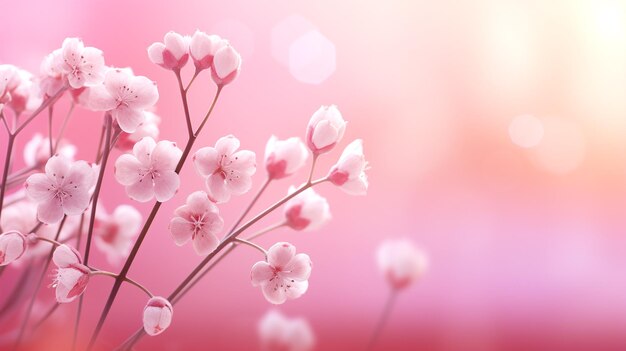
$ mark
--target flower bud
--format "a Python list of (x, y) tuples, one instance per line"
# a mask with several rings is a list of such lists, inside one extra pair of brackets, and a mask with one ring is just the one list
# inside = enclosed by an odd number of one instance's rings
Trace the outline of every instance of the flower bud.
[(211, 67), (217, 50), (227, 44), (217, 35), (209, 35), (201, 31), (197, 30), (191, 38), (189, 50), (197, 72)]
[(225, 45), (217, 50), (214, 56), (212, 66), (212, 77), (215, 83), (219, 86), (223, 86), (232, 82), (239, 74), (241, 63), (241, 58), (239, 53), (227, 43)]
[(269, 140), (266, 146), (265, 157), (266, 168), (270, 179), (278, 179), (286, 177), (294, 173), (304, 165), (308, 156), (308, 152), (303, 142), (298, 137), (293, 137), (286, 140), (279, 140), (273, 135)]
[(365, 171), (368, 165), (363, 153), (362, 139), (357, 139), (347, 146), (344, 150), (338, 162), (331, 169), (328, 178), (333, 184), (338, 186), (347, 193), (353, 195), (365, 195), (368, 187), (368, 181)]
[[(309, 188), (287, 202), (284, 209), (284, 215), (288, 226), (295, 230), (313, 230), (319, 228), (330, 220), (331, 216), (328, 203), (326, 199), (318, 194), (311, 188)], [(290, 193), (294, 191), (295, 187), (290, 187)]]
[(171, 31), (164, 36), (164, 43), (156, 42), (148, 47), (148, 51), (149, 59), (154, 63), (166, 69), (177, 71), (181, 69), (186, 63), (189, 57), (188, 48), (188, 39), (175, 32)]
[(346, 126), (346, 123), (341, 114), (335, 105), (329, 106), (322, 106), (314, 113), (309, 122), (306, 135), (306, 141), (309, 148), (315, 154), (321, 154), (329, 151), (340, 141), (344, 134)]
[(377, 252), (377, 259), (379, 268), (386, 278), (389, 284), (395, 289), (401, 289), (406, 287), (421, 277), (427, 268), (428, 262), (426, 255), (423, 251), (419, 249), (410, 241), (406, 239), (388, 240), (382, 243)]
[(158, 335), (168, 328), (171, 323), (173, 312), (173, 308), (169, 301), (162, 297), (152, 297), (148, 302), (144, 309), (143, 320), (144, 329), (147, 334), (153, 336)]
[(78, 252), (66, 245), (60, 245), (55, 250), (53, 254), (53, 261), (57, 267), (57, 275), (52, 286), (56, 288), (56, 298), (58, 303), (67, 303), (71, 302), (81, 295), (85, 290), (89, 281), (91, 270), (82, 264), (82, 260)]
[(17, 231), (10, 231), (0, 234), (0, 266), (4, 266), (9, 264), (15, 261), (21, 257), (26, 250), (27, 244), (26, 239), (24, 235)]

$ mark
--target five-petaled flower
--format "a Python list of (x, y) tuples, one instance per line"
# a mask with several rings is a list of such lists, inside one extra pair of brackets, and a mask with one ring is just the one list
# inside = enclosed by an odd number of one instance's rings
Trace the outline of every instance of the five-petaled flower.
[(135, 132), (131, 133), (121, 132), (117, 141), (115, 147), (125, 152), (131, 151), (134, 145), (144, 137), (150, 137), (157, 141), (160, 132), (159, 129), (159, 125), (161, 121), (160, 117), (154, 113), (149, 111), (144, 111), (145, 120), (136, 128)]
[(55, 249), (53, 256), (53, 261), (57, 268), (57, 273), (54, 281), (52, 287), (56, 288), (56, 300), (60, 303), (68, 303), (73, 301), (84, 292), (89, 281), (91, 271), (88, 267), (82, 264), (82, 260), (79, 253), (69, 246), (62, 244)]
[(173, 314), (173, 308), (169, 301), (165, 298), (156, 296), (151, 298), (145, 306), (143, 314), (143, 323), (145, 332), (149, 335), (154, 336), (159, 334), (169, 327), (171, 323)]
[(145, 117), (144, 111), (154, 105), (157, 101), (159, 97), (158, 90), (155, 82), (143, 76), (137, 76), (133, 75), (131, 70), (127, 69), (109, 69), (106, 74), (104, 79), (104, 83), (90, 88), (87, 97), (90, 108), (96, 111), (109, 111), (124, 132), (131, 133), (135, 131), (140, 124), (144, 121)]
[(198, 255), (206, 255), (215, 250), (219, 243), (216, 234), (222, 230), (224, 222), (220, 216), (218, 208), (209, 199), (207, 194), (203, 191), (196, 191), (187, 197), (186, 204), (176, 209), (175, 216), (170, 222), (169, 228), (176, 244), (182, 246), (191, 239), (195, 250)]
[(189, 38), (172, 31), (169, 31), (164, 37), (164, 43), (158, 42), (151, 44), (148, 48), (148, 54), (150, 61), (164, 68), (176, 71), (178, 71), (187, 63), (189, 56)]
[(142, 223), (142, 215), (137, 209), (129, 205), (120, 205), (115, 209), (111, 215), (103, 214), (96, 218), (94, 230), (95, 240), (96, 246), (106, 254), (108, 261), (112, 264), (117, 264), (122, 259), (126, 257), (129, 253), (133, 242), (133, 238), (138, 234)]
[(275, 244), (268, 250), (267, 261), (259, 261), (252, 267), (251, 274), (252, 285), (261, 287), (263, 294), (268, 301), (273, 304), (282, 304), (288, 299), (294, 299), (299, 297), (307, 291), (308, 287), (308, 280), (311, 274), (312, 264), (308, 255), (301, 253), (296, 255), (296, 248), (291, 244), (284, 242), (280, 242)]
[(115, 165), (115, 177), (118, 182), (125, 186), (127, 194), (130, 198), (142, 202), (146, 202), (155, 197), (158, 202), (165, 202), (172, 198), (178, 189), (180, 184), (179, 175), (174, 171), (183, 152), (173, 142), (164, 140), (157, 143), (151, 137), (145, 137), (133, 146), (133, 154), (124, 154), (117, 159)]
[(89, 205), (89, 191), (95, 181), (95, 173), (91, 166), (84, 161), (78, 161), (72, 162), (61, 156), (55, 155), (48, 160), (45, 167), (45, 173), (37, 173), (29, 176), (26, 182), (26, 191), (28, 196), (38, 204), (38, 218), (42, 223), (51, 224), (59, 222), (64, 215), (77, 215), (83, 213)]
[(422, 250), (418, 248), (408, 239), (388, 239), (379, 246), (377, 253), (377, 260), (379, 268), (393, 289), (399, 289), (405, 288), (422, 276), (427, 268), (428, 264), (428, 260), (426, 255)]
[[(285, 220), (285, 224), (295, 230), (314, 230), (319, 228), (329, 221), (331, 217), (329, 205), (326, 199), (318, 194), (311, 188), (309, 188), (288, 201), (285, 205), (284, 212)], [(289, 191), (291, 193), (295, 192), (295, 187), (291, 187)]]
[(277, 311), (271, 310), (262, 318), (259, 324), (259, 335), (261, 343), (261, 349), (265, 351), (279, 351), (283, 350), (296, 351), (307, 351), (312, 350), (315, 343), (315, 338), (312, 330), (308, 322), (303, 318), (288, 318)]
[(273, 135), (268, 141), (265, 151), (265, 163), (267, 172), (270, 179), (279, 179), (291, 175), (304, 166), (309, 154), (308, 150), (302, 141), (298, 137), (294, 137), (284, 140), (279, 140)]
[(256, 157), (254, 152), (246, 150), (237, 151), (240, 145), (239, 140), (233, 136), (229, 135), (219, 139), (214, 147), (205, 147), (198, 150), (193, 157), (195, 167), (198, 173), (206, 179), (206, 186), (208, 195), (212, 202), (221, 203), (226, 202), (230, 199), (231, 194), (240, 195), (245, 193), (250, 190), (252, 183), (251, 177), (256, 171)]
[(365, 172), (368, 167), (368, 163), (365, 159), (363, 152), (363, 144), (361, 139), (357, 139), (348, 145), (344, 150), (337, 163), (331, 169), (328, 178), (333, 184), (338, 186), (347, 193), (353, 195), (365, 195), (368, 187), (368, 180)]
[(0, 266), (4, 266), (9, 264), (19, 259), (23, 255), (26, 250), (27, 246), (27, 242), (25, 236), (21, 233), (17, 231), (9, 231), (4, 233), (0, 234)]
[(77, 38), (66, 38), (62, 44), (61, 55), (53, 57), (60, 61), (52, 62), (59, 65), (61, 73), (66, 76), (70, 86), (75, 89), (85, 86), (92, 86), (101, 83), (103, 79), (103, 72), (105, 67), (104, 62), (104, 58), (101, 50), (91, 47), (85, 47), (82, 41)]
[(322, 106), (313, 114), (309, 122), (306, 133), (306, 141), (308, 146), (314, 154), (320, 154), (330, 151), (342, 138), (345, 132), (346, 124), (339, 110), (334, 104), (330, 106)]

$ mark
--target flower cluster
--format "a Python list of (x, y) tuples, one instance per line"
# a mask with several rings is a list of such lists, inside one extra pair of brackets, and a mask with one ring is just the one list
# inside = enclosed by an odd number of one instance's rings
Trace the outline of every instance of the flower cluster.
[[(237, 247), (248, 246), (261, 253), (264, 258), (251, 265), (250, 277), (252, 286), (260, 288), (263, 297), (272, 304), (281, 304), (304, 295), (308, 287), (313, 263), (306, 253), (297, 253), (294, 245), (280, 240), (267, 250), (253, 241), (258, 237), (280, 227), (297, 231), (321, 229), (331, 218), (329, 202), (313, 188), (322, 183), (332, 184), (350, 194), (365, 195), (368, 187), (366, 172), (368, 168), (363, 152), (363, 142), (359, 139), (349, 143), (334, 165), (320, 179), (314, 179), (316, 160), (342, 143), (347, 124), (336, 105), (323, 106), (314, 112), (301, 138), (294, 136), (282, 139), (271, 134), (260, 161), (254, 151), (246, 149), (235, 135), (225, 135), (209, 145), (194, 145), (213, 110), (222, 89), (238, 77), (241, 67), (241, 57), (228, 41), (197, 30), (191, 37), (169, 31), (162, 42), (151, 44), (147, 50), (150, 61), (174, 73), (183, 103), (184, 121), (163, 120), (164, 124), (185, 122), (189, 132), (184, 148), (172, 140), (159, 140), (161, 119), (154, 111), (159, 95), (156, 83), (147, 77), (135, 75), (131, 68), (106, 67), (103, 50), (87, 46), (79, 38), (66, 38), (62, 45), (44, 58), (37, 76), (10, 65), (0, 65), (0, 116), (9, 136), (9, 149), (0, 187), (0, 266), (15, 266), (53, 263), (56, 268), (52, 282), (58, 303), (70, 303), (81, 296), (95, 276), (107, 276), (115, 280), (88, 349), (93, 346), (123, 283), (133, 285), (149, 296), (143, 312), (143, 327), (138, 333), (158, 335), (171, 325), (175, 303), (202, 278), (198, 276), (219, 252), (224, 256)], [(168, 229), (175, 245), (182, 246), (190, 242), (202, 261), (167, 298), (153, 295), (149, 289), (127, 275), (145, 238), (151, 231), (151, 226), (163, 203), (175, 199), (183, 180), (180, 175), (189, 158), (204, 186), (189, 193), (170, 218)], [(93, 124), (102, 126), (93, 161), (76, 159), (78, 149), (62, 135), (75, 106), (102, 117)], [(263, 324), (268, 345), (292, 346), (295, 337), (308, 339), (299, 349), (311, 349), (313, 341), (310, 331), (299, 322), (294, 323), (271, 314)], [(189, 111), (186, 94), (201, 73), (209, 74), (215, 85), (215, 94), (210, 108), (198, 125)], [(47, 135), (36, 133), (24, 148), (24, 169), (12, 170), (12, 148), (18, 135), (42, 110), (50, 113)], [(154, 204), (145, 221), (140, 211), (130, 204), (119, 204), (109, 213), (100, 196), (108, 191), (107, 166), (112, 167), (114, 178), (130, 200)], [(244, 222), (270, 183), (296, 176), (310, 161), (311, 167), (305, 178), (286, 186), (285, 195), (268, 208)], [(220, 207), (252, 190), (260, 172), (266, 180), (229, 231), (224, 231), (225, 224)], [(52, 135), (53, 106), (66, 96), (70, 106), (58, 135)], [(118, 273), (97, 269), (90, 261), (93, 242), (113, 268), (124, 263)], [(278, 222), (244, 237), (247, 231), (272, 212), (280, 210), (283, 215)], [(188, 84), (183, 84), (181, 72), (188, 62), (193, 62), (194, 73)], [(28, 327), (29, 307), (23, 326)]]

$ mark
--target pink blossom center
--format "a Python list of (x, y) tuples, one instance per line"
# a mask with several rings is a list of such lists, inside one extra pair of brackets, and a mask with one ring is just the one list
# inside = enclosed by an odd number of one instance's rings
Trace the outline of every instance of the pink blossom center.
[(232, 159), (229, 155), (221, 154), (218, 162), (219, 166), (213, 173), (215, 175), (219, 175), (224, 180), (230, 182), (234, 181), (240, 177), (231, 166), (232, 166), (233, 162), (238, 160), (238, 157), (236, 156)]
[(203, 215), (192, 215), (190, 219), (191, 225), (192, 223), (193, 231), (192, 238), (195, 239), (197, 234), (201, 231), (207, 222), (205, 218), (205, 214), (201, 214)]
[[(54, 199), (55, 199), (62, 205), (65, 199), (69, 197), (74, 197), (70, 189), (77, 189), (78, 187), (72, 180), (68, 184), (64, 184), (63, 180), (65, 179), (65, 176), (61, 176), (61, 182), (57, 181), (51, 183), (47, 189), (47, 191), (51, 192)], [(58, 175), (54, 174), (52, 175), (55, 177)]]
[(128, 86), (127, 85), (123, 85), (118, 91), (118, 95), (116, 100), (118, 109), (121, 106), (128, 107), (128, 102), (134, 99), (137, 99), (138, 97), (137, 93)]
[(269, 281), (271, 285), (273, 291), (277, 291), (280, 289), (287, 293), (290, 288), (293, 286), (290, 284), (296, 281), (292, 279), (285, 279), (281, 273), (284, 272), (281, 266), (271, 266), (273, 274)]

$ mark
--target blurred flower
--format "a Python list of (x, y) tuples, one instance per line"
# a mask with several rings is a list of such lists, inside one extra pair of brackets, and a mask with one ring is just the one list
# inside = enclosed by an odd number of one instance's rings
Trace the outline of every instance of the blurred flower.
[(197, 72), (211, 67), (216, 51), (225, 45), (226, 45), (226, 42), (216, 35), (209, 35), (203, 32), (197, 30), (191, 38), (189, 50)]
[(389, 239), (382, 243), (379, 247), (377, 253), (377, 259), (379, 268), (394, 289), (401, 289), (406, 287), (421, 277), (427, 268), (428, 262), (426, 254), (415, 246), (409, 239), (397, 239), (393, 240)]
[(116, 160), (114, 173), (117, 181), (125, 186), (127, 195), (132, 199), (142, 202), (146, 202), (155, 197), (158, 202), (165, 202), (172, 198), (178, 189), (180, 184), (179, 175), (174, 171), (183, 152), (178, 148), (174, 142), (164, 140), (157, 143), (149, 136), (136, 143), (133, 149), (133, 154), (123, 154)]
[(215, 147), (205, 147), (198, 150), (193, 157), (194, 164), (198, 173), (205, 178), (208, 195), (212, 202), (221, 203), (226, 202), (230, 199), (231, 194), (240, 195), (249, 191), (252, 185), (252, 181), (251, 177), (256, 171), (256, 157), (254, 152), (246, 150), (237, 151), (240, 145), (239, 140), (232, 135), (228, 135), (219, 139), (216, 143)]
[(128, 255), (133, 243), (133, 238), (140, 232), (142, 221), (142, 215), (137, 209), (129, 205), (119, 205), (110, 216), (105, 214), (96, 220), (94, 229), (95, 241), (96, 246), (106, 254), (108, 261), (112, 264), (116, 264)]
[(307, 149), (303, 142), (298, 138), (294, 137), (284, 140), (279, 140), (273, 135), (268, 141), (265, 151), (265, 162), (268, 175), (270, 179), (279, 179), (291, 175), (304, 166), (309, 154)]
[(241, 63), (241, 58), (239, 54), (227, 41), (222, 47), (217, 50), (214, 56), (212, 66), (212, 77), (215, 83), (219, 86), (223, 86), (232, 82), (239, 74)]
[(301, 318), (291, 319), (286, 317), (279, 312), (274, 310), (266, 313), (259, 323), (259, 335), (261, 343), (261, 349), (265, 351), (305, 351), (312, 350), (315, 342), (315, 340), (312, 329), (305, 319)]
[(73, 162), (59, 155), (55, 155), (48, 160), (45, 167), (45, 173), (37, 173), (29, 176), (26, 182), (26, 191), (28, 196), (38, 203), (38, 218), (42, 223), (50, 224), (59, 222), (64, 215), (78, 215), (85, 211), (89, 204), (89, 189), (93, 186), (95, 179), (94, 171), (89, 164), (84, 161), (77, 161)]
[(9, 264), (17, 260), (23, 255), (27, 248), (25, 236), (21, 233), (17, 231), (8, 231), (0, 234), (0, 266), (4, 266)]
[(312, 263), (308, 255), (302, 253), (295, 255), (296, 249), (292, 244), (284, 242), (280, 242), (275, 244), (268, 250), (267, 261), (259, 261), (252, 267), (251, 274), (252, 285), (261, 287), (263, 294), (268, 301), (273, 304), (282, 304), (288, 299), (294, 299), (299, 297), (307, 291), (308, 287), (308, 280), (310, 276), (312, 267)]
[[(26, 165), (30, 167), (42, 167), (50, 157), (50, 142), (48, 137), (44, 137), (41, 133), (36, 133), (25, 146), (23, 156)], [(73, 161), (77, 151), (76, 147), (68, 142), (64, 139), (61, 139), (58, 143), (56, 153), (68, 160)], [(53, 139), (53, 147), (57, 141)]]
[[(39, 223), (37, 216), (37, 203), (27, 198), (24, 199), (4, 208), (2, 213), (2, 217), (0, 221), (3, 230), (8, 231), (17, 231), (21, 233), (30, 233)], [(49, 244), (44, 242), (27, 240), (28, 249), (25, 254), (21, 257), (20, 262), (26, 257), (38, 256), (49, 252), (50, 248)], [(38, 236), (50, 239), (54, 238), (57, 230), (57, 226), (47, 225), (41, 225), (37, 232)], [(67, 219), (59, 238), (62, 239), (66, 238), (68, 233), (65, 229), (69, 228)]]
[(39, 86), (40, 90), (40, 94), (44, 97), (49, 97), (54, 95), (64, 86), (63, 73), (61, 66), (63, 61), (62, 54), (62, 49), (56, 49), (45, 57), (42, 61), (40, 67), (40, 82)]
[(89, 106), (96, 111), (110, 111), (113, 117), (124, 132), (131, 133), (135, 131), (145, 118), (144, 111), (152, 106), (157, 102), (159, 95), (157, 88), (156, 83), (143, 76), (134, 76), (130, 70), (124, 69), (109, 69), (106, 74), (103, 84), (90, 88), (89, 93)]
[(58, 267), (56, 277), (53, 283), (52, 287), (56, 288), (56, 298), (58, 303), (68, 303), (73, 301), (85, 291), (90, 277), (90, 272), (89, 268), (82, 264), (82, 260), (78, 252), (64, 244), (56, 248), (53, 255), (53, 262)]
[(66, 76), (71, 87), (75, 89), (85, 86), (91, 86), (99, 84), (103, 81), (103, 75), (105, 67), (103, 54), (101, 50), (91, 47), (85, 47), (82, 41), (77, 38), (66, 38), (62, 44), (61, 53), (61, 60), (58, 60), (52, 64), (59, 64), (60, 72)]
[[(294, 230), (314, 230), (319, 228), (329, 221), (331, 217), (329, 205), (326, 199), (318, 194), (311, 188), (309, 188), (288, 201), (285, 205), (284, 211), (284, 215), (286, 219), (286, 224)], [(295, 192), (295, 187), (291, 186), (289, 193)]]
[(170, 31), (164, 37), (164, 43), (156, 42), (148, 47), (148, 54), (150, 61), (166, 69), (178, 71), (185, 65), (189, 57), (189, 47), (188, 38), (184, 37), (176, 32)]
[(11, 96), (11, 100), (7, 104), (7, 106), (11, 107), (18, 115), (25, 111), (37, 109), (36, 108), (41, 104), (42, 100), (38, 93), (39, 88), (34, 81), (35, 79), (31, 73), (22, 69), (17, 69), (10, 92)]
[(15, 88), (16, 84), (15, 82), (17, 78), (17, 69), (14, 65), (2, 64), (0, 67), (0, 103), (7, 103), (11, 101), (11, 90)]
[(216, 234), (222, 230), (224, 222), (220, 216), (218, 208), (209, 199), (207, 194), (203, 191), (196, 191), (187, 197), (186, 204), (176, 209), (175, 213), (176, 215), (170, 222), (169, 228), (175, 242), (178, 246), (182, 246), (191, 239), (195, 250), (198, 255), (206, 255), (215, 250), (219, 243)]
[(169, 301), (162, 297), (152, 297), (147, 303), (143, 313), (143, 323), (145, 332), (149, 335), (154, 336), (160, 334), (170, 326), (173, 314), (173, 308)]
[(345, 132), (346, 124), (340, 112), (334, 104), (330, 106), (322, 106), (313, 114), (309, 122), (306, 134), (306, 141), (309, 148), (315, 154), (320, 154), (330, 151), (342, 138)]
[(154, 113), (149, 111), (144, 111), (144, 120), (133, 133), (120, 132), (121, 133), (115, 145), (119, 149), (125, 152), (131, 151), (136, 142), (145, 137), (150, 137), (158, 141), (159, 131), (159, 125), (161, 121), (160, 117)]
[(366, 195), (368, 184), (367, 176), (365, 172), (368, 166), (363, 153), (363, 144), (361, 139), (357, 139), (348, 145), (344, 150), (337, 163), (331, 169), (328, 178), (333, 184), (338, 186), (347, 193), (353, 195)]

